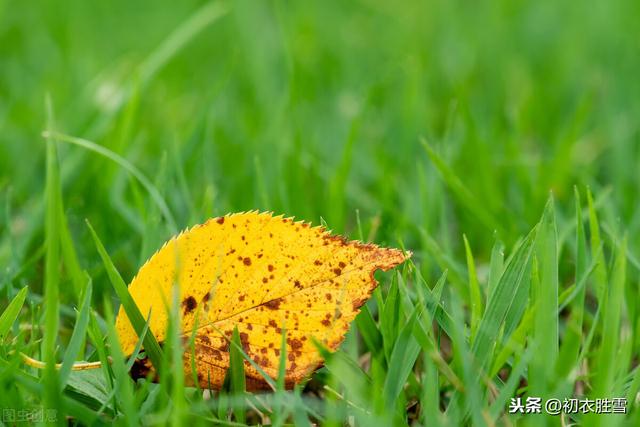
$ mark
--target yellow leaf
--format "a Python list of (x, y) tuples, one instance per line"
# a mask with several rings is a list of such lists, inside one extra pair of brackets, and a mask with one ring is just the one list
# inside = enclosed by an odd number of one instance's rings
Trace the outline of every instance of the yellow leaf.
[[(272, 378), (277, 378), (283, 323), (287, 334), (286, 386), (291, 387), (314, 371), (323, 362), (311, 337), (333, 350), (340, 345), (350, 324), (377, 285), (374, 275), (376, 269), (387, 270), (401, 263), (410, 255), (395, 249), (382, 248), (332, 235), (323, 228), (266, 213), (250, 212), (214, 218), (171, 239), (141, 268), (129, 287), (132, 297), (145, 316), (151, 310), (150, 327), (160, 343), (164, 341), (168, 319), (165, 303), (172, 300), (173, 286), (179, 286), (181, 330), (187, 341), (192, 334), (197, 312), (198, 320), (195, 336), (195, 363), (201, 387), (220, 388), (229, 365), (229, 344), (234, 327), (238, 327), (244, 351)], [(117, 316), (116, 326), (125, 354), (132, 354), (138, 339), (122, 307)], [(267, 384), (258, 372), (245, 361), (248, 390), (265, 388)], [(150, 361), (143, 359), (137, 361), (132, 370), (132, 376), (146, 375), (151, 368)], [(185, 346), (184, 366), (187, 379), (191, 378), (191, 351)]]

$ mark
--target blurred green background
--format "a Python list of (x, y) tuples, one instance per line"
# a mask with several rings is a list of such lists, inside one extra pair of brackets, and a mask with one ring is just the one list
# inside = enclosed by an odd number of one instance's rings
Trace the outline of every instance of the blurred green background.
[[(584, 194), (586, 185), (594, 192), (606, 242), (628, 233), (631, 282), (637, 282), (640, 218), (638, 206), (640, 182), (640, 2), (633, 0), (555, 1), (405, 1), (361, 0), (350, 2), (235, 1), (231, 2), (176, 1), (55, 1), (15, 2), (0, 0), (0, 223), (0, 264), (4, 298), (26, 283), (34, 294), (41, 293), (46, 143), (41, 133), (48, 128), (97, 143), (139, 168), (160, 191), (175, 219), (175, 227), (165, 218), (143, 187), (118, 163), (64, 140), (58, 144), (65, 213), (83, 267), (90, 270), (98, 290), (111, 292), (83, 219), (90, 219), (126, 281), (173, 232), (223, 213), (255, 209), (270, 210), (317, 223), (324, 221), (336, 232), (412, 249), (421, 272), (431, 282), (447, 266), (465, 275), (463, 232), (470, 240), (482, 282), (496, 238), (509, 248), (538, 222), (550, 192), (555, 196), (560, 242), (573, 238), (574, 185)], [(573, 260), (560, 265), (560, 284), (573, 281)], [(73, 301), (68, 278), (63, 274), (62, 300)], [(52, 118), (47, 118), (46, 97), (51, 100)]]
[[(561, 203), (572, 198), (574, 184), (590, 184), (596, 193), (610, 187), (607, 205), (613, 224), (624, 223), (631, 233), (638, 229), (640, 82), (640, 36), (635, 26), (640, 17), (640, 5), (634, 1), (492, 1), (393, 1), (365, 0), (354, 2), (243, 1), (215, 4), (198, 23), (188, 19), (203, 2), (124, 2), (44, 1), (34, 4), (0, 1), (0, 188), (19, 218), (36, 214), (32, 207), (41, 201), (44, 176), (45, 95), (51, 96), (58, 131), (93, 140), (127, 158), (153, 179), (164, 168), (164, 194), (181, 227), (228, 210), (269, 209), (317, 222), (321, 216), (335, 231), (353, 231), (356, 208), (363, 221), (379, 215), (383, 232), (391, 240), (400, 235), (407, 246), (419, 246), (419, 228), (427, 229), (447, 245), (460, 247), (462, 231), (486, 253), (493, 228), (500, 228), (506, 241), (529, 229), (538, 217), (550, 190)], [(66, 208), (73, 224), (87, 217), (111, 237), (110, 244), (143, 229), (140, 211), (135, 209), (125, 172), (90, 153), (62, 146)], [(432, 144), (497, 224), (481, 223), (470, 208), (456, 200), (426, 157), (421, 138)], [(157, 54), (166, 40), (182, 30), (179, 43)], [(28, 235), (17, 223), (14, 232), (22, 244)]]

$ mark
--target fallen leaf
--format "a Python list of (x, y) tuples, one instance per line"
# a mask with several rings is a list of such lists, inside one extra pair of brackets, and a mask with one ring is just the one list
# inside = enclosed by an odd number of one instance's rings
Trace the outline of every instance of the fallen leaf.
[[(195, 364), (200, 387), (218, 389), (222, 386), (229, 363), (229, 344), (236, 325), (244, 351), (272, 378), (277, 378), (283, 325), (286, 329), (287, 355), (285, 384), (290, 388), (313, 372), (323, 362), (311, 337), (335, 351), (343, 340), (350, 324), (377, 285), (374, 275), (375, 269), (387, 270), (401, 263), (411, 255), (396, 249), (389, 249), (345, 239), (331, 234), (323, 228), (268, 213), (248, 212), (215, 218), (182, 233), (169, 241), (147, 261), (129, 286), (129, 291), (142, 313), (147, 314), (151, 308), (150, 328), (160, 343), (164, 342), (168, 319), (165, 302), (171, 301), (172, 286), (178, 286), (181, 317), (181, 330), (186, 342), (192, 335), (198, 313), (195, 335)], [(125, 354), (131, 354), (139, 340), (121, 306), (116, 322), (116, 328)], [(247, 390), (267, 389), (267, 383), (257, 370), (245, 361)], [(147, 358), (136, 360), (131, 372), (133, 377), (146, 376), (153, 368)], [(191, 350), (185, 345), (184, 367), (187, 381), (191, 378)]]

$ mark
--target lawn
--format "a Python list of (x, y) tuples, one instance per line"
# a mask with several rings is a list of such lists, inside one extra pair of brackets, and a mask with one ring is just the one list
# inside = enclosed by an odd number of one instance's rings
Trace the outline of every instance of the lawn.
[[(640, 3), (632, 0), (560, 1), (412, 1), (359, 0), (352, 2), (219, 1), (0, 2), (0, 421), (3, 426), (39, 422), (66, 425), (355, 425), (640, 426), (640, 37)], [(270, 211), (321, 225), (350, 238), (413, 251), (411, 260), (392, 271), (375, 273), (380, 285), (352, 325), (342, 345), (309, 380), (287, 391), (278, 379), (272, 392), (254, 393), (242, 390), (241, 352), (232, 352), (232, 368), (223, 391), (184, 386), (177, 309), (172, 312), (168, 341), (159, 350), (160, 382), (129, 377), (132, 360), (121, 351), (113, 319), (128, 295), (123, 289), (147, 259), (176, 233), (215, 216), (251, 210)], [(73, 362), (103, 362), (99, 369), (71, 371)]]

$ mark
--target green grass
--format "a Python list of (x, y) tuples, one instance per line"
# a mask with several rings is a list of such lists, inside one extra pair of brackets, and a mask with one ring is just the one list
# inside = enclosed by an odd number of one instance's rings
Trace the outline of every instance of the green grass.
[[(640, 355), (640, 78), (640, 46), (635, 28), (640, 20), (640, 5), (633, 0), (505, 2), (359, 0), (355, 2), (214, 1), (158, 2), (0, 2), (0, 402), (0, 412), (42, 409), (60, 424), (101, 425), (175, 424), (374, 425), (639, 425)], [(239, 367), (246, 356), (236, 342), (227, 388), (203, 398), (202, 389), (183, 387), (187, 373), (179, 369), (177, 312), (161, 349), (124, 288), (145, 260), (176, 231), (224, 213), (254, 209), (269, 210), (326, 225), (347, 236), (414, 251), (411, 262), (394, 272), (378, 275), (380, 286), (354, 323), (343, 345), (307, 383), (291, 391), (283, 390), (283, 377), (274, 379), (272, 394), (247, 393)], [(510, 399), (521, 395), (549, 398), (628, 398), (628, 414), (559, 416), (507, 414)], [(133, 316), (146, 353), (160, 371), (160, 383), (129, 379), (133, 359), (120, 351), (112, 320), (120, 303)], [(69, 372), (71, 361), (108, 361), (99, 371)], [(44, 371), (26, 366), (20, 352), (49, 363)]]

